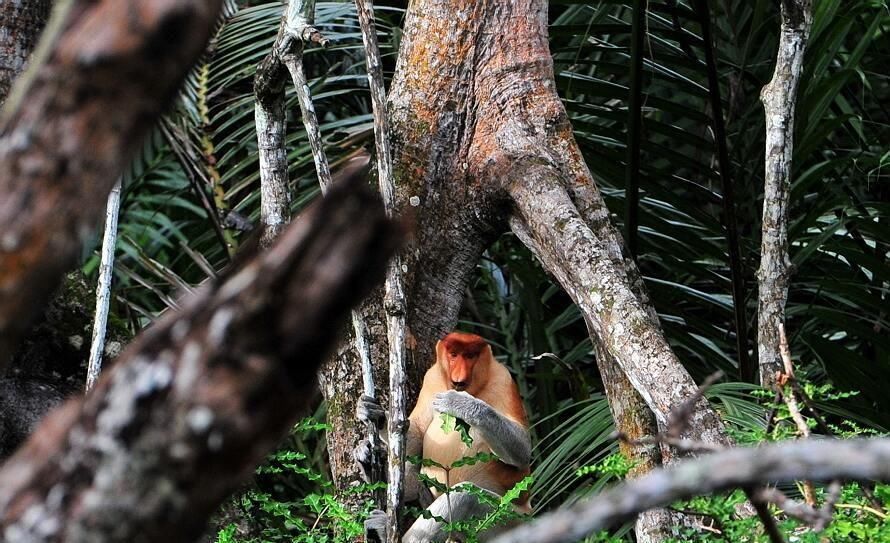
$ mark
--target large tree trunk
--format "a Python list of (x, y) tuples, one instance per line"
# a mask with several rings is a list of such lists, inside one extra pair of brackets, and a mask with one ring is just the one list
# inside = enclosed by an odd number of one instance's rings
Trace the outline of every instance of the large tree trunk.
[[(592, 329), (663, 426), (671, 408), (697, 390), (694, 382), (673, 354), (645, 300), (633, 289), (639, 276), (631, 262), (623, 257), (621, 239), (608, 220), (609, 213), (576, 146), (564, 108), (555, 91), (553, 66), (548, 47), (546, 1), (526, 0), (469, 4), (455, 0), (413, 1), (408, 13), (391, 100), (400, 201), (403, 206), (416, 197), (418, 228), (412, 248), (409, 323), (422, 353), (429, 352), (434, 337), (454, 324), (463, 286), (482, 249), (509, 224), (536, 252), (548, 269), (561, 271), (562, 285), (579, 305)], [(689, 436), (713, 443), (728, 443), (718, 416), (703, 400), (689, 428)]]
[[(665, 425), (671, 408), (693, 393), (697, 387), (669, 347), (645, 296), (634, 264), (622, 255), (622, 241), (609, 221), (609, 213), (583, 161), (555, 87), (552, 62), (547, 43), (547, 3), (543, 0), (468, 2), (456, 0), (416, 0), (409, 5), (396, 71), (389, 98), (398, 204), (401, 214), (414, 220), (415, 234), (404, 254), (412, 397), (416, 397), (420, 374), (432, 363), (434, 342), (456, 324), (464, 290), (482, 252), (498, 236), (510, 227), (525, 241), (578, 304), (601, 351), (607, 392), (621, 431), (633, 437), (656, 432), (656, 423)], [(330, 369), (336, 372), (325, 376), (334, 415), (329, 452), (344, 459), (361, 436), (361, 427), (348, 419), (354, 415), (349, 392), (361, 389), (357, 367), (343, 356)], [(730, 443), (714, 410), (702, 399), (685, 436), (719, 444)], [(342, 489), (352, 462), (333, 461), (334, 475)], [(376, 354), (385, 349), (384, 326), (371, 325)], [(659, 463), (659, 451), (648, 451), (647, 467)], [(642, 533), (656, 533), (659, 529), (644, 526)], [(365, 314), (383, 314), (379, 305)]]
[(761, 98), (764, 107), (766, 127), (765, 184), (762, 225), (761, 263), (758, 272), (759, 285), (758, 302), (758, 351), (761, 385), (769, 389), (775, 385), (777, 372), (782, 371), (779, 328), (784, 325), (786, 304), (791, 267), (787, 229), (794, 133), (794, 113), (806, 46), (812, 23), (812, 0), (783, 0), (781, 32), (773, 79), (762, 89)]
[(24, 69), (28, 59), (47, 21), (53, 0), (3, 0), (0, 4), (0, 106), (4, 102), (15, 79)]

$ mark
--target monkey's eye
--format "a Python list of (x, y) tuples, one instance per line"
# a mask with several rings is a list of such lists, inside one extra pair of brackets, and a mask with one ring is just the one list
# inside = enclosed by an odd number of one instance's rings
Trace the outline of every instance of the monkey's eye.
[(448, 354), (452, 357), (452, 358), (457, 357), (458, 353), (454, 352), (452, 352)]

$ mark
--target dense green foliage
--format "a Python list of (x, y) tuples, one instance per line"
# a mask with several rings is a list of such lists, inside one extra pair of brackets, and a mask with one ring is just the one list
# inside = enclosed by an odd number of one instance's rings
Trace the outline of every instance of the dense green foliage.
[[(698, 380), (717, 369), (738, 376), (730, 264), (717, 155), (718, 145), (728, 149), (747, 313), (743, 340), (754, 357), (756, 289), (763, 176), (764, 122), (758, 92), (771, 76), (778, 33), (778, 2), (735, 0), (712, 1), (710, 17), (704, 20), (691, 1), (654, 0), (648, 3), (642, 64), (642, 130), (627, 130), (632, 9), (629, 1), (551, 1), (551, 44), (558, 85), (585, 156), (620, 226), (625, 218), (625, 179), (639, 179), (638, 260), (668, 337), (679, 356)], [(794, 267), (787, 313), (791, 352), (813, 391), (828, 384), (861, 393), (818, 404), (828, 421), (844, 431), (890, 427), (890, 400), (883, 389), (890, 380), (890, 339), (887, 314), (890, 193), (886, 168), (890, 163), (889, 84), (890, 10), (881, 0), (818, 0), (797, 115), (790, 230)], [(274, 40), (281, 4), (227, 1), (224, 19), (210, 51), (192, 73), (176, 107), (157, 128), (126, 177), (116, 282), (117, 314), (138, 330), (175, 301), (177, 296), (222, 269), (245, 234), (243, 224), (257, 222), (259, 192), (252, 91), (253, 73)], [(541, 511), (597, 491), (617, 474), (613, 465), (579, 477), (574, 470), (599, 463), (615, 452), (612, 424), (583, 320), (568, 298), (512, 236), (504, 236), (488, 251), (466, 296), (461, 326), (485, 335), (516, 377), (534, 424), (534, 504)], [(327, 50), (308, 50), (306, 63), (331, 163), (372, 142), (369, 101), (360, 36), (351, 2), (320, 2), (317, 24), (335, 44)], [(322, 501), (302, 504), (322, 518), (337, 518), (336, 505), (325, 501), (324, 479), (299, 479), (295, 466), (325, 474), (325, 457), (317, 451), (299, 462), (286, 451), (257, 475), (261, 494), (246, 495), (250, 511), (263, 510), (287, 525), (299, 520), (274, 509), (312, 491)], [(752, 386), (730, 382), (716, 385), (709, 394), (745, 442), (765, 439), (767, 407), (751, 396)], [(294, 96), (289, 92), (289, 159), (295, 212), (317, 195), (317, 182)], [(887, 533), (881, 516), (869, 516), (854, 494), (844, 494), (848, 504), (831, 529), (837, 541)], [(703, 26), (709, 26), (727, 131), (723, 141), (714, 141)], [(378, 7), (378, 27), (389, 76), (398, 46), (402, 10)], [(689, 502), (689, 507), (710, 511), (727, 527), (723, 513), (733, 498)], [(635, 140), (642, 146), (640, 170), (629, 171), (626, 148)], [(290, 448), (313, 447), (317, 440), (298, 433)], [(95, 269), (98, 258), (87, 255), (86, 271)]]

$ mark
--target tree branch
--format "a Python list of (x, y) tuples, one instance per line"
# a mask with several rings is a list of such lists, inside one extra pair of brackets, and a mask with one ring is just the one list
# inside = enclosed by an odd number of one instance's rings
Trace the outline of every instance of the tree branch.
[(96, 291), (96, 304), (85, 390), (91, 389), (95, 384), (101, 371), (102, 357), (105, 345), (105, 338), (108, 314), (111, 301), (111, 287), (114, 265), (114, 256), (117, 238), (118, 219), (122, 182), (119, 180), (110, 193), (106, 205), (106, 218), (102, 241), (99, 274)]
[[(388, 265), (384, 290), (384, 307), (386, 314), (389, 360), (389, 406), (388, 421), (389, 439), (387, 505), (389, 543), (399, 543), (401, 539), (399, 527), (403, 493), (406, 432), (407, 428), (406, 371), (406, 307), (401, 259), (397, 254)], [(372, 0), (356, 0), (356, 6), (363, 37), (374, 118), (374, 125), (379, 187), (387, 214), (392, 218), (396, 212), (390, 133), (382, 66), (376, 32)]]
[(220, 6), (220, 0), (70, 0), (59, 3), (27, 74), (18, 80), (3, 109), (0, 133), (0, 287), (0, 371), (4, 368), (35, 311), (41, 308), (77, 255), (83, 239), (94, 229), (103, 212), (107, 196), (129, 158), (165, 106), (171, 101), (184, 75), (206, 45)]
[(266, 253), (230, 271), (225, 280), (215, 281), (185, 304), (182, 310), (155, 323), (134, 342), (88, 396), (70, 401), (46, 420), (27, 443), (0, 471), (0, 528), (7, 541), (190, 541), (201, 532), (208, 516), (285, 435), (298, 413), (312, 400), (317, 369), (337, 337), (337, 324), (383, 273), (385, 263), (395, 248), (398, 229), (385, 215), (376, 197), (363, 188), (363, 179), (355, 174), (352, 181), (339, 183), (328, 196), (307, 210)]
[(835, 480), (863, 480), (890, 481), (890, 438), (842, 440), (813, 440), (785, 442), (754, 448), (736, 448), (681, 462), (669, 469), (660, 470), (602, 493), (594, 498), (540, 517), (495, 539), (493, 543), (517, 543), (531, 541), (538, 543), (575, 542), (596, 531), (608, 528), (626, 520), (643, 511), (695, 496), (741, 487), (806, 479), (826, 481)]

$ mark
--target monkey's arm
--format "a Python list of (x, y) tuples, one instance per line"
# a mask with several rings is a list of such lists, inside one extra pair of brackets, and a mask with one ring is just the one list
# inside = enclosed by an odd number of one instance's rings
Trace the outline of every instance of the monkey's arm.
[(526, 428), (502, 414), (485, 402), (465, 392), (449, 390), (438, 394), (433, 401), (433, 409), (438, 412), (450, 414), (465, 421), (471, 426), (477, 428), (493, 452), (505, 463), (523, 469), (529, 467), (531, 455), (531, 445), (529, 435)]

